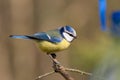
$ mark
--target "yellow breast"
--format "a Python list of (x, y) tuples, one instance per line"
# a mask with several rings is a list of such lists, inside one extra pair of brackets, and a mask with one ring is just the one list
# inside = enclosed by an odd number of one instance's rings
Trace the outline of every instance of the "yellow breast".
[(39, 44), (39, 48), (43, 51), (49, 53), (60, 51), (65, 49), (69, 47), (70, 43), (68, 42), (64, 39), (59, 43), (53, 43), (46, 41), (42, 41), (38, 42)]

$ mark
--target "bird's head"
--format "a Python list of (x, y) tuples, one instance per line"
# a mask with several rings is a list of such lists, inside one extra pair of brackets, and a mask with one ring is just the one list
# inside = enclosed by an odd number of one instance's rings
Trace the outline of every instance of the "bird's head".
[(69, 42), (73, 41), (76, 37), (77, 37), (76, 32), (71, 26), (63, 26), (65, 27), (61, 27), (60, 30), (61, 35)]

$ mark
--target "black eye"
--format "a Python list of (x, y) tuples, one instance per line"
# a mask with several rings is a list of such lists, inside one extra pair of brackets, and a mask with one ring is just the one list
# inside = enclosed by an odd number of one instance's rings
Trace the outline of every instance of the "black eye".
[(73, 34), (69, 32), (65, 32), (68, 34), (73, 37), (76, 37), (74, 36), (73, 35)]
[(68, 34), (73, 37), (74, 37), (73, 34), (69, 33)]
[(68, 33), (69, 35), (75, 38), (77, 38), (77, 37), (70, 33)]
[(73, 37), (72, 33), (71, 35), (70, 33), (69, 35)]

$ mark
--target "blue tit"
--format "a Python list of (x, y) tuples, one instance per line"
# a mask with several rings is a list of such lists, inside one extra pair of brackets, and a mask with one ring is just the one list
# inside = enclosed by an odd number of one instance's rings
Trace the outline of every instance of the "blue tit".
[(52, 53), (60, 51), (68, 48), (69, 47), (71, 42), (75, 39), (77, 35), (76, 36), (76, 31), (70, 26), (63, 26), (65, 27), (61, 27), (57, 29), (48, 31), (46, 32), (42, 32), (36, 33), (32, 35), (10, 35), (11, 38), (23, 39), (30, 40), (34, 40), (36, 43), (37, 41), (37, 43), (39, 47), (42, 51), (47, 53), (48, 54), (52, 54)]

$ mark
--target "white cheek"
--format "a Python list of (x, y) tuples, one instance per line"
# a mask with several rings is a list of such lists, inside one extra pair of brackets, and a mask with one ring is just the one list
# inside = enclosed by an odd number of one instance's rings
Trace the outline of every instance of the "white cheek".
[(74, 38), (68, 34), (64, 32), (63, 35), (67, 41), (71, 42)]

